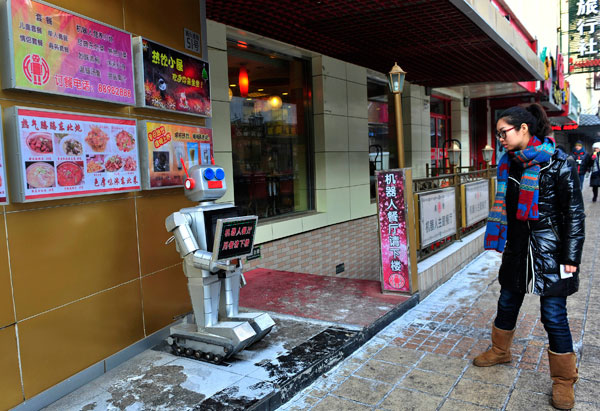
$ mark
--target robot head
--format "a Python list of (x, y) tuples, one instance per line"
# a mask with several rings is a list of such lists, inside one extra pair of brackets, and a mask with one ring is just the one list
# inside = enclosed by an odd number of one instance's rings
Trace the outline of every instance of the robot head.
[(195, 165), (188, 170), (188, 178), (184, 181), (185, 194), (188, 199), (195, 202), (216, 200), (225, 195), (226, 191), (225, 173), (222, 167), (211, 165)]

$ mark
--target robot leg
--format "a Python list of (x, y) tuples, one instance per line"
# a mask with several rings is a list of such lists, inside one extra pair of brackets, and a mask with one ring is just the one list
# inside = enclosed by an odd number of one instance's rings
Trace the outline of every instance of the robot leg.
[(266, 313), (252, 312), (239, 313), (239, 298), (241, 274), (241, 270), (237, 269), (235, 271), (227, 273), (221, 281), (221, 292), (222, 296), (219, 308), (220, 318), (227, 318), (228, 321), (245, 321), (249, 323), (257, 334), (252, 343), (261, 339), (270, 332), (272, 328), (275, 324), (271, 317)]

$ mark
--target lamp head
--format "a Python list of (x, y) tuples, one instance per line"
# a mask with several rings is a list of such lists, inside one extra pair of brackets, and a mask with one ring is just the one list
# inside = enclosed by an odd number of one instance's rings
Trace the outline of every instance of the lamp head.
[(405, 77), (407, 73), (405, 72), (395, 63), (388, 75), (388, 80), (390, 91), (395, 94), (402, 93), (404, 84)]

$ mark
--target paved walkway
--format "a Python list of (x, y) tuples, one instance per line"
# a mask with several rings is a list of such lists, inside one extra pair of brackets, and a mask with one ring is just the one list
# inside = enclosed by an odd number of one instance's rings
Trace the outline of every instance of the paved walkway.
[[(510, 364), (481, 369), (472, 365), (470, 360), (489, 347), (490, 330), (500, 289), (497, 278), (501, 255), (494, 252), (485, 252), (417, 306), (377, 335), (358, 351), (280, 408), (280, 410), (312, 410), (316, 411), (353, 410), (459, 410), (463, 411), (492, 409), (509, 410), (550, 410), (551, 380), (549, 374), (546, 333), (539, 318), (539, 297), (528, 295), (523, 304), (512, 350), (514, 359)], [(579, 364), (580, 380), (576, 387), (576, 410), (600, 410), (600, 321), (600, 264), (596, 263), (600, 255), (600, 203), (591, 203), (591, 191), (586, 180), (584, 192), (586, 204), (586, 235), (579, 292), (568, 298), (568, 313)]]

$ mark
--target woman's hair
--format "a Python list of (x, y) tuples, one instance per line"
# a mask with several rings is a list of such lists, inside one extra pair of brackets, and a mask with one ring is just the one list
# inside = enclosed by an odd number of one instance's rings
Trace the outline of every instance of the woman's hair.
[(514, 106), (505, 110), (501, 113), (499, 118), (502, 119), (512, 126), (519, 127), (524, 123), (528, 125), (530, 134), (542, 137), (550, 135), (552, 132), (551, 126), (548, 118), (542, 106), (534, 102), (526, 107), (518, 106)]

